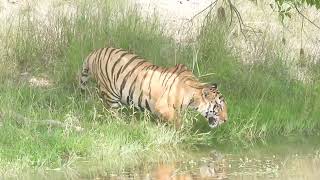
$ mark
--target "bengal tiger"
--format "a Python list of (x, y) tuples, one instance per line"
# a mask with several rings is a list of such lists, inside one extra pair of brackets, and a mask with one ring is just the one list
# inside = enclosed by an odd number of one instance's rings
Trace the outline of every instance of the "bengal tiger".
[(109, 108), (118, 108), (121, 104), (132, 105), (141, 110), (146, 109), (155, 114), (163, 120), (173, 123), (177, 126), (181, 125), (180, 112), (188, 108), (194, 109), (201, 113), (208, 121), (210, 127), (214, 128), (227, 121), (227, 107), (223, 96), (219, 91), (216, 84), (211, 84), (201, 83), (185, 65), (179, 64), (173, 67), (166, 68), (155, 65), (135, 54), (129, 52), (123, 49), (109, 47), (95, 50), (88, 55), (83, 65), (82, 71), (79, 80), (81, 89), (85, 91), (85, 86), (90, 76), (93, 76), (97, 83), (100, 97)]

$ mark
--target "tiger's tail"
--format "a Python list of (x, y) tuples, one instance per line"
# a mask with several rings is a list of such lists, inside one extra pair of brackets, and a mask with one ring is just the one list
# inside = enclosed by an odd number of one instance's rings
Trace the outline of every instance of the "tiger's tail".
[(89, 64), (88, 59), (90, 58), (87, 58), (83, 64), (82, 70), (80, 75), (79, 76), (79, 83), (81, 91), (85, 91), (87, 82), (89, 79), (89, 75), (90, 71), (89, 73), (90, 67), (89, 69)]

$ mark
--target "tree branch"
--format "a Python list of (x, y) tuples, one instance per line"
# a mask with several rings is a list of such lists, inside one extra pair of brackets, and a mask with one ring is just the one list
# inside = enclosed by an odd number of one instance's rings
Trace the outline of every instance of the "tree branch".
[(189, 21), (193, 21), (194, 18), (202, 13), (207, 10), (207, 9), (211, 7), (211, 9), (216, 5), (218, 0), (216, 0), (210, 4), (205, 8), (199, 12), (194, 15)]
[(302, 13), (301, 12), (296, 5), (297, 4), (293, 4), (296, 10), (299, 14), (301, 16), (305, 19), (310, 23), (316, 27), (316, 28), (320, 30), (320, 26), (319, 26), (312, 21)]

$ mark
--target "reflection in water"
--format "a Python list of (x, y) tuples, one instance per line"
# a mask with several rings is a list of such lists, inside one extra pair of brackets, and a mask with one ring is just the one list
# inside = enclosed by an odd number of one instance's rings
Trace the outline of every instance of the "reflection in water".
[(227, 179), (227, 174), (228, 164), (226, 159), (223, 154), (216, 151), (212, 151), (204, 157), (202, 153), (199, 157), (193, 157), (196, 159), (190, 159), (185, 161), (171, 162), (162, 162), (142, 164), (141, 167), (130, 169), (125, 170), (125, 172), (105, 175), (97, 175), (91, 176), (88, 178), (103, 179), (136, 179), (151, 180), (155, 179), (160, 180), (182, 180), (205, 179)]
[[(249, 148), (244, 148), (232, 146), (222, 147), (218, 150), (207, 149), (201, 148), (201, 151), (190, 151), (186, 157), (173, 160), (168, 159), (160, 161), (152, 162), (147, 160), (143, 161), (138, 165), (126, 167), (125, 169), (111, 169), (100, 166), (97, 161), (95, 167), (86, 163), (77, 170), (73, 171), (51, 172), (47, 172), (41, 177), (46, 177), (46, 179), (62, 179), (59, 177), (64, 177), (70, 179), (120, 179), (120, 180), (131, 179), (154, 180), (152, 179), (169, 180), (214, 179), (258, 180), (263, 179), (294, 179), (320, 180), (320, 142), (317, 137), (316, 141), (310, 144), (306, 144), (305, 140), (292, 143), (291, 141), (273, 143), (268, 145), (264, 144)], [(28, 178), (32, 180), (37, 178)]]
[(316, 180), (320, 179), (320, 153), (319, 149), (300, 150), (290, 147), (275, 149), (271, 148), (269, 149), (262, 148), (253, 150), (251, 149), (236, 153), (233, 152), (224, 154), (218, 151), (206, 151), (206, 153), (201, 153), (201, 155), (195, 155), (192, 159), (181, 161), (168, 163), (162, 162), (145, 164), (138, 170), (128, 170), (130, 175), (123, 173), (119, 175), (114, 175), (113, 178), (107, 176), (99, 177), (105, 179), (142, 179), (149, 180), (153, 179), (166, 180), (181, 180), (204, 179), (243, 179), (247, 180), (274, 179), (305, 179)]
[(205, 157), (201, 157), (203, 154), (198, 158), (193, 160), (174, 162), (169, 163), (161, 162), (150, 164), (143, 165), (137, 169), (128, 170), (125, 172), (118, 174), (111, 175), (105, 176), (97, 176), (94, 178), (101, 179), (138, 179), (151, 180), (155, 179), (160, 180), (182, 180), (205, 179), (227, 179), (227, 174), (228, 164), (226, 158), (220, 153), (216, 151), (212, 151)]
[(177, 174), (177, 170), (179, 170), (173, 165), (162, 165), (155, 167), (152, 171), (152, 172), (151, 176), (147, 176), (146, 180), (147, 179), (157, 179), (161, 180), (174, 179), (185, 180), (192, 179), (192, 176), (188, 174)]
[(185, 180), (200, 179), (198, 178), (205, 179), (226, 179), (227, 177), (227, 165), (226, 160), (220, 155), (221, 158), (217, 159), (213, 159), (203, 160), (199, 163), (199, 162), (190, 161), (186, 163), (177, 164), (179, 163), (171, 164), (162, 164), (154, 167), (151, 174), (151, 177), (145, 178), (146, 179), (153, 179), (166, 180), (170, 179), (175, 180)]

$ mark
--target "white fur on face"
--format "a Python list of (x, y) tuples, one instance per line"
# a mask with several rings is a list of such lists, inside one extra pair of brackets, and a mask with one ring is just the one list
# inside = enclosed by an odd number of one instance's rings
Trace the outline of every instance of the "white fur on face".
[(203, 103), (203, 104), (199, 106), (198, 111), (199, 112), (206, 118), (208, 119), (209, 126), (212, 128), (214, 128), (218, 126), (219, 125), (224, 123), (225, 122), (221, 120), (219, 114), (221, 110), (222, 109), (223, 109), (225, 105), (224, 101), (219, 99), (220, 98), (216, 98), (214, 102), (209, 102)]

